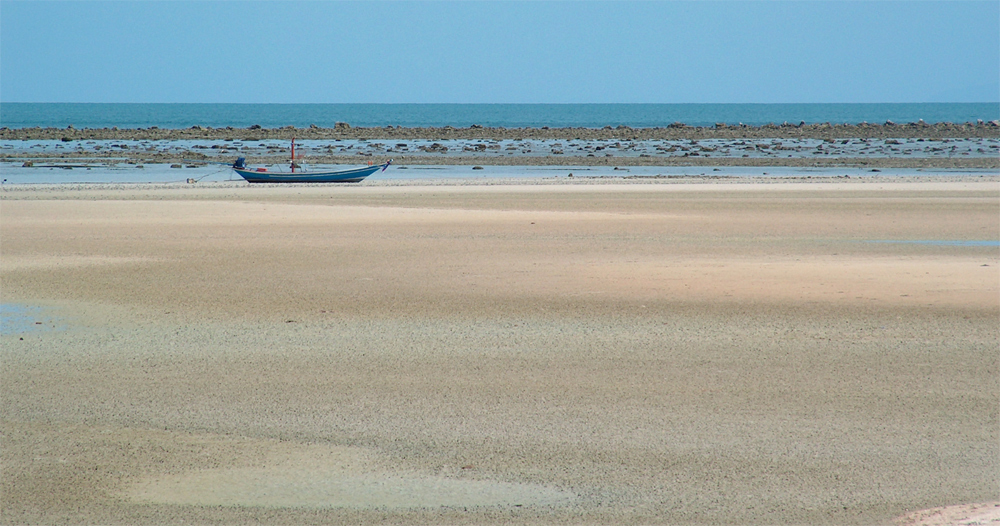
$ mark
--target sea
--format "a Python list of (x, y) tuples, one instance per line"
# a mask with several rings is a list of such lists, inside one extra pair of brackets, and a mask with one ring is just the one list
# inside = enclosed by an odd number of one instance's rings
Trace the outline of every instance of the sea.
[(790, 123), (818, 123), (847, 124), (896, 122), (959, 123), (1000, 120), (1000, 102), (982, 103), (863, 103), (798, 104), (332, 104), (128, 103), (0, 103), (0, 127), (15, 128), (43, 127), (108, 128), (150, 128), (180, 129), (194, 126), (246, 128), (255, 125), (270, 128), (287, 126), (302, 127), (332, 127), (339, 122), (361, 127), (401, 126), (406, 127), (466, 127), (474, 125), (489, 127), (567, 127), (600, 128), (605, 126), (664, 127), (674, 123), (682, 123), (692, 126), (712, 126), (718, 123), (755, 125)]

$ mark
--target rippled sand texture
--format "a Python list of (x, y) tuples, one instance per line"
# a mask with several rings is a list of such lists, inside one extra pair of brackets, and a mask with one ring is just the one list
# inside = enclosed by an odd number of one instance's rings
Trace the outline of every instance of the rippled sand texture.
[(1000, 186), (994, 183), (903, 183), (781, 184), (211, 188), (86, 191), (54, 188), (5, 194), (0, 205), (2, 301), (46, 321), (3, 333), (0, 378), (2, 523), (497, 523), (885, 524), (919, 509), (996, 500), (1000, 479), (1000, 352), (1000, 248), (872, 241), (995, 241), (1000, 239)]

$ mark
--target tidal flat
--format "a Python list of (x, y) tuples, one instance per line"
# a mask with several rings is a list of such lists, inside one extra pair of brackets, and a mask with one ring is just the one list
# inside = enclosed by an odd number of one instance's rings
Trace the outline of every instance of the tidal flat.
[(886, 524), (914, 510), (995, 500), (1000, 482), (1000, 325), (1000, 182), (916, 178), (905, 181), (807, 183), (796, 180), (621, 184), (604, 182), (327, 186), (23, 186), (0, 193), (2, 302), (19, 318), (0, 337), (1, 522), (5, 524), (230, 524), (254, 522), (289, 524)]

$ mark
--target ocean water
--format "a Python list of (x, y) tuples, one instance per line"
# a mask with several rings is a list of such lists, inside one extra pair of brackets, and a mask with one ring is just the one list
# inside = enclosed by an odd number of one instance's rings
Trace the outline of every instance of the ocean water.
[(134, 104), (102, 103), (2, 103), (0, 107), (0, 125), (9, 128), (46, 127), (107, 128), (147, 128), (153, 126), (172, 129), (200, 126), (242, 128), (258, 125), (269, 128), (286, 126), (307, 127), (314, 124), (321, 127), (332, 127), (338, 122), (365, 127), (399, 126), (410, 127), (467, 127), (473, 125), (492, 127), (575, 127), (598, 128), (606, 126), (663, 127), (679, 122), (694, 126), (711, 126), (717, 123), (758, 125), (802, 122), (844, 124), (897, 122), (960, 123), (1000, 119), (1000, 103), (896, 103), (874, 104)]

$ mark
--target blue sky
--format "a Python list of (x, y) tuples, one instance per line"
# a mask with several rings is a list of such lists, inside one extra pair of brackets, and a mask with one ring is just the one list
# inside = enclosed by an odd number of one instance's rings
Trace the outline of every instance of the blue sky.
[(989, 102), (1000, 100), (1000, 1), (824, 1), (496, 2), (339, 2), (29, 1), (1, 0), (0, 5), (0, 102), (458, 103), (636, 103)]

